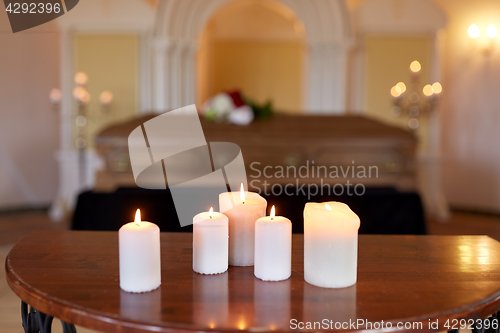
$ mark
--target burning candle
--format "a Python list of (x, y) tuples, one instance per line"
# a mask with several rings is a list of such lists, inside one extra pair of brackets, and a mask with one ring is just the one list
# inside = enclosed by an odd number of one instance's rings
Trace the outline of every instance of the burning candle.
[(291, 221), (285, 217), (275, 216), (275, 207), (273, 206), (269, 217), (263, 217), (257, 220), (255, 227), (255, 257), (254, 274), (256, 277), (265, 281), (279, 281), (288, 279), (291, 274), (291, 244), (292, 228)]
[(257, 193), (244, 191), (242, 183), (240, 192), (227, 192), (219, 194), (219, 199), (220, 211), (228, 217), (229, 221), (229, 265), (236, 266), (253, 266), (254, 260), (255, 222), (261, 217), (265, 216), (267, 204), (267, 201)]
[(138, 293), (151, 291), (159, 287), (161, 283), (160, 237), (160, 230), (157, 225), (150, 222), (142, 221), (139, 208), (135, 217), (135, 222), (128, 223), (122, 226), (119, 231), (119, 257), (120, 287), (125, 291)]
[(214, 211), (211, 207), (209, 212), (204, 212), (197, 215), (193, 218), (193, 270), (198, 273), (203, 274), (216, 274), (225, 272), (228, 268), (228, 218), (223, 214)]
[(325, 203), (306, 203), (304, 211), (304, 278), (309, 283), (320, 287), (335, 288), (349, 287), (357, 282), (357, 251), (358, 231), (360, 224), (359, 218), (346, 204), (338, 202), (329, 202)]

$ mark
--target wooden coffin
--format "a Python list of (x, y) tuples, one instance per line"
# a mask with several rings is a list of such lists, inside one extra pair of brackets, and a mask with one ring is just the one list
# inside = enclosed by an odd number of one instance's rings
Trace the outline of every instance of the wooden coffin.
[[(416, 138), (412, 133), (397, 127), (387, 125), (367, 117), (350, 115), (344, 116), (309, 116), (275, 115), (270, 120), (256, 121), (246, 126), (209, 122), (201, 118), (201, 122), (207, 142), (233, 142), (241, 148), (246, 167), (248, 181), (255, 187), (263, 186), (263, 182), (287, 184), (317, 183), (344, 184), (348, 181), (355, 184), (360, 183), (370, 187), (387, 186), (405, 190), (416, 189)], [(138, 118), (106, 128), (95, 138), (95, 146), (98, 153), (105, 162), (105, 168), (97, 173), (96, 190), (113, 190), (119, 187), (135, 187), (128, 154), (127, 139), (132, 130), (155, 116), (151, 115)]]

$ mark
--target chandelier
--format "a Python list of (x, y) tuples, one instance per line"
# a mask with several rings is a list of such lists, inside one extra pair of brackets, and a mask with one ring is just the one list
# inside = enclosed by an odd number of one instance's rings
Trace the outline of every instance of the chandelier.
[(392, 97), (392, 106), (389, 112), (395, 117), (406, 117), (408, 127), (412, 130), (416, 130), (420, 125), (420, 119), (436, 110), (438, 105), (440, 95), (442, 91), (442, 87), (440, 83), (436, 82), (432, 84), (427, 84), (421, 88), (421, 64), (415, 60), (410, 65), (410, 83), (408, 87), (403, 82), (399, 82), (391, 88), (390, 92)]

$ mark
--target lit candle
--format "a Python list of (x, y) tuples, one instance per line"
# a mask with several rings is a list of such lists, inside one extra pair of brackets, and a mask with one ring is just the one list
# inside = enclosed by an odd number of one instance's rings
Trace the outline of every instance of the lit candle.
[(429, 84), (428, 84), (424, 86), (422, 90), (423, 94), (427, 97), (431, 97), (434, 93), (432, 86)]
[(219, 194), (219, 199), (220, 211), (228, 217), (229, 221), (229, 265), (236, 266), (253, 266), (254, 260), (255, 222), (261, 217), (266, 215), (267, 201), (257, 193), (244, 191), (242, 184), (240, 192), (227, 192)]
[(415, 60), (410, 65), (410, 70), (413, 74), (417, 74), (419, 73), (421, 69), (421, 65), (419, 61)]
[(160, 237), (160, 230), (157, 225), (150, 222), (142, 221), (139, 208), (135, 217), (135, 222), (128, 223), (122, 226), (119, 231), (119, 256), (120, 286), (124, 291), (137, 293), (151, 291), (159, 287), (161, 283)]
[(214, 211), (211, 207), (209, 212), (204, 212), (197, 215), (193, 218), (193, 270), (198, 273), (205, 274), (216, 274), (225, 272), (228, 268), (228, 218), (223, 214)]
[(442, 85), (438, 82), (436, 82), (432, 84), (432, 89), (433, 93), (437, 95), (441, 94), (442, 90)]
[(256, 277), (265, 281), (279, 281), (288, 279), (291, 274), (291, 246), (292, 226), (290, 220), (284, 217), (279, 216), (275, 216), (275, 207), (273, 206), (269, 217), (263, 217), (257, 220), (255, 227), (255, 257), (254, 274)]
[(307, 282), (319, 287), (336, 288), (348, 287), (356, 283), (357, 275), (357, 251), (358, 231), (360, 224), (359, 218), (346, 204), (338, 202), (329, 202), (325, 203), (306, 203), (304, 210), (304, 277)]

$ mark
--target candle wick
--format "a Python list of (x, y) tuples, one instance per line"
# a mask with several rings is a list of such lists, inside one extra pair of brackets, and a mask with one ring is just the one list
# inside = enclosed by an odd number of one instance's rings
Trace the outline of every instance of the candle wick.
[(271, 221), (275, 220), (274, 219), (274, 217), (271, 217)]

